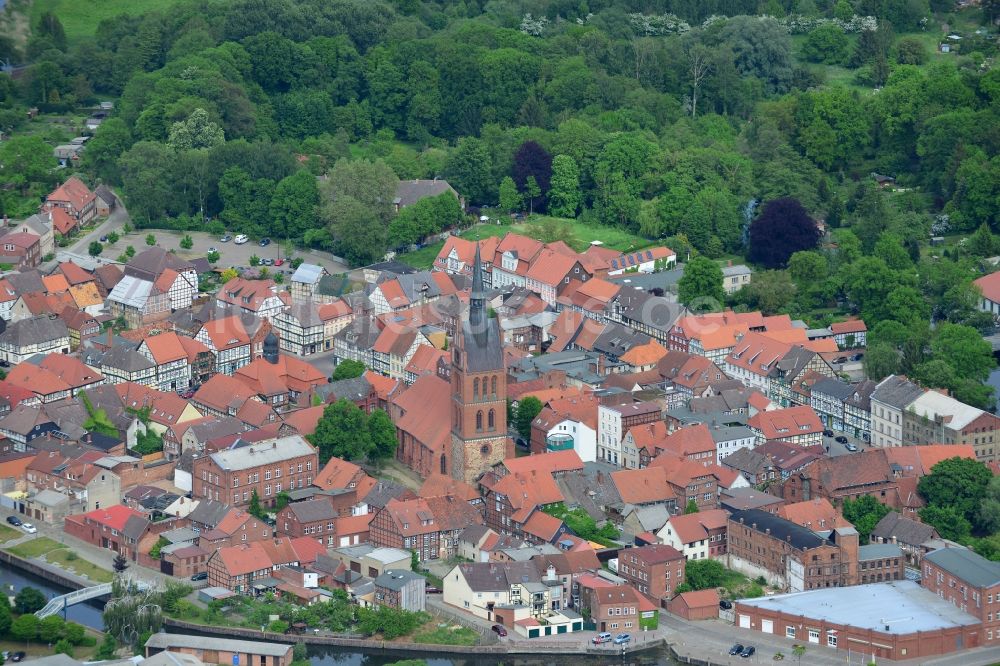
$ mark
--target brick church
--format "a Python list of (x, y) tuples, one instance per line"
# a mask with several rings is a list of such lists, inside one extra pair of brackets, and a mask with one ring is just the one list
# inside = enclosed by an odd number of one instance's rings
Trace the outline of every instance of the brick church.
[(473, 281), (468, 318), (456, 333), (452, 354), (451, 381), (452, 412), (451, 417), (451, 477), (473, 484), (484, 473), (508, 457), (511, 444), (508, 434), (506, 415), (506, 377), (498, 319), (488, 317), (479, 249), (477, 245), (473, 275)]

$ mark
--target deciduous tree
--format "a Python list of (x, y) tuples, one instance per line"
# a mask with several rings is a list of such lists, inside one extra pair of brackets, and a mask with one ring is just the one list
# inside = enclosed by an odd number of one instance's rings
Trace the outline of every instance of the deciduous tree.
[(718, 263), (705, 257), (695, 257), (685, 265), (683, 275), (678, 283), (678, 299), (689, 308), (694, 308), (700, 311), (710, 311), (720, 309), (725, 299), (722, 270)]
[(815, 222), (797, 199), (787, 197), (769, 201), (764, 207), (761, 213), (750, 226), (750, 260), (770, 268), (784, 268), (790, 257), (796, 252), (815, 248), (820, 238), (820, 233)]

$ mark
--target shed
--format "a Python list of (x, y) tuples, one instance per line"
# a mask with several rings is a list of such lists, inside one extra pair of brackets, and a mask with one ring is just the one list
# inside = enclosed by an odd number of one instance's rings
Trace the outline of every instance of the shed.
[(716, 589), (708, 589), (683, 593), (676, 596), (669, 602), (668, 607), (669, 612), (689, 620), (717, 619), (719, 615), (719, 608), (720, 598)]

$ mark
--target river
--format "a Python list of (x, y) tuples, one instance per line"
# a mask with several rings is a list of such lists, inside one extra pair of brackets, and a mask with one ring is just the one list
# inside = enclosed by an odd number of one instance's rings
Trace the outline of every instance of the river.
[[(610, 660), (606, 657), (575, 655), (514, 655), (510, 656), (442, 655), (435, 653), (422, 654), (410, 652), (388, 653), (380, 651), (360, 652), (355, 648), (314, 645), (308, 647), (311, 666), (382, 666), (406, 659), (423, 659), (431, 666), (604, 666), (611, 663), (627, 666), (646, 666), (674, 664), (665, 648), (659, 648)], [(6, 595), (12, 596), (23, 587), (28, 586), (38, 589), (49, 599), (72, 590), (55, 584), (51, 581), (12, 567), (0, 568), (0, 587)], [(67, 610), (67, 619), (98, 630), (103, 628), (101, 613), (103, 602), (95, 600), (70, 606)]]

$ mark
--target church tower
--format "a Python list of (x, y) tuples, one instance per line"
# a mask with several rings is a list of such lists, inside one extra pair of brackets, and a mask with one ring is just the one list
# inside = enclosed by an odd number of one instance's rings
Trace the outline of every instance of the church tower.
[(451, 388), (452, 398), (451, 477), (474, 485), (480, 476), (507, 457), (510, 445), (506, 415), (506, 376), (498, 321), (486, 312), (480, 252), (477, 244), (468, 320), (463, 322), (455, 337), (452, 355)]

